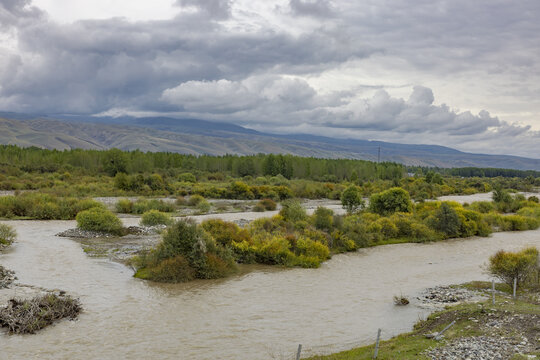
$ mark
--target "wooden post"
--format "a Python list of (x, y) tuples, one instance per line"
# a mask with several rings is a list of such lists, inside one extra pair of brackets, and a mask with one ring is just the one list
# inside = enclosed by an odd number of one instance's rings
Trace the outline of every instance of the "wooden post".
[(492, 283), (492, 304), (495, 305), (495, 281), (493, 278)]
[(513, 297), (514, 301), (516, 299), (517, 283), (517, 277), (514, 278), (513, 287)]
[(373, 357), (373, 359), (376, 359), (378, 355), (379, 346), (381, 331), (381, 329), (379, 328), (377, 333), (377, 337), (376, 342), (375, 349)]
[(302, 348), (302, 344), (299, 344), (296, 356), (296, 360), (300, 360), (301, 352)]

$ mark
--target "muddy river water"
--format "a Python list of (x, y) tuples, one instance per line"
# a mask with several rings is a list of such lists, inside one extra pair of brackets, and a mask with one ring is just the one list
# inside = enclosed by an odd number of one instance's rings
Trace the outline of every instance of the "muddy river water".
[[(489, 256), (499, 249), (515, 250), (528, 245), (540, 246), (540, 230), (510, 233), (495, 233), (491, 237), (447, 241), (429, 244), (404, 244), (383, 246), (335, 256), (317, 269), (285, 269), (257, 266), (227, 279), (170, 285), (155, 284), (135, 279), (130, 268), (106, 259), (88, 257), (78, 242), (54, 236), (59, 232), (75, 226), (73, 221), (10, 221), (20, 235), (18, 241), (0, 260), (4, 266), (16, 271), (20, 283), (63, 289), (80, 298), (85, 310), (77, 321), (64, 321), (35, 335), (9, 336), (0, 331), (0, 359), (268, 359), (289, 359), (300, 342), (308, 353), (340, 350), (352, 347), (351, 343), (364, 344), (373, 342), (378, 328), (382, 328), (384, 338), (410, 330), (415, 322), (430, 311), (413, 298), (427, 287), (489, 278), (482, 269)], [(404, 294), (414, 301), (407, 307), (393, 306), (392, 296)]]

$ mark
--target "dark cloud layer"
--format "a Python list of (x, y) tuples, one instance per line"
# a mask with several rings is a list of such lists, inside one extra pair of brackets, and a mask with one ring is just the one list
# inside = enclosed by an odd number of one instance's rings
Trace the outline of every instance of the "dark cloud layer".
[[(483, 86), (486, 98), (497, 96), (530, 106), (540, 112), (540, 61), (540, 27), (535, 15), (540, 14), (540, 2), (533, 0), (514, 2), (485, 0), (475, 1), (388, 1), (368, 0), (362, 3), (352, 0), (285, 0), (266, 14), (257, 14), (234, 0), (179, 0), (175, 3), (178, 13), (169, 20), (131, 22), (125, 19), (85, 20), (64, 24), (55, 22), (28, 0), (1, 0), (0, 8), (0, 109), (13, 111), (91, 114), (112, 112), (157, 113), (234, 122), (255, 128), (285, 132), (294, 131), (422, 143), (433, 142), (473, 149), (481, 145), (490, 153), (494, 144), (519, 138), (533, 157), (540, 157), (539, 135), (531, 126), (502, 120), (486, 111), (455, 110), (452, 105), (436, 104), (438, 89), (422, 86), (422, 79), (444, 79), (442, 83), (452, 85), (453, 81), (471, 82), (471, 92), (475, 91), (474, 79), (493, 81), (493, 86)], [(328, 90), (314, 87), (308, 80), (331, 71), (338, 72), (356, 65), (359, 69), (370, 59), (389, 74), (418, 73), (408, 96), (393, 96), (389, 92), (394, 84), (357, 83), (356, 89)], [(475, 136), (479, 143), (473, 146), (470, 136)], [(338, 78), (333, 88), (340, 88)]]

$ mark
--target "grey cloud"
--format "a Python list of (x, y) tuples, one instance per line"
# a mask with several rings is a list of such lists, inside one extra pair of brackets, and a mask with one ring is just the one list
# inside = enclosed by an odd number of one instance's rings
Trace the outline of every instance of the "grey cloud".
[(1, 64), (9, 62), (12, 71), (0, 74), (0, 105), (18, 111), (96, 113), (119, 107), (164, 111), (170, 106), (159, 99), (164, 90), (186, 81), (217, 80), (224, 78), (241, 79), (254, 73), (269, 72), (281, 72), (304, 73), (308, 71), (320, 71), (352, 58), (368, 57), (374, 50), (364, 47), (353, 39), (345, 36), (336, 42), (334, 30), (328, 30), (296, 36), (270, 31), (259, 31), (251, 33), (228, 31), (219, 23), (200, 21), (200, 16), (187, 14), (178, 16), (170, 21), (131, 22), (120, 19), (81, 21), (70, 24), (59, 24), (40, 18), (17, 30), (19, 52), (12, 54), (15, 58), (0, 58)]
[(325, 18), (332, 17), (334, 14), (331, 4), (326, 0), (290, 0), (289, 4), (292, 11), (295, 15), (306, 16), (311, 16)]
[[(509, 139), (513, 136), (529, 140), (523, 142), (531, 145), (538, 136), (531, 126), (515, 124), (509, 115), (506, 122), (485, 111), (458, 111), (444, 104), (437, 105), (431, 88), (417, 86), (407, 98), (395, 98), (382, 89), (369, 97), (350, 91), (338, 92), (318, 91), (301, 78), (315, 77), (328, 70), (338, 73), (352, 64), (361, 68), (370, 62), (363, 60), (375, 54), (389, 65), (380, 72), (389, 79), (395, 74), (412, 74), (405, 80), (351, 84), (358, 92), (397, 87), (412, 83), (426, 84), (440, 94), (441, 87), (435, 88), (432, 79), (442, 79), (440, 85), (461, 83), (464, 90), (470, 85), (471, 97), (479, 90), (474, 85), (485, 83), (486, 97), (495, 107), (499, 98), (508, 99), (507, 112), (540, 113), (540, 61), (540, 26), (533, 14), (540, 14), (540, 2), (533, 0), (514, 2), (483, 0), (430, 1), (372, 0), (288, 0), (289, 8), (239, 21), (239, 14), (247, 11), (231, 0), (177, 0), (177, 6), (197, 9), (193, 11), (182, 11), (170, 20), (130, 22), (124, 19), (86, 20), (68, 24), (55, 23), (27, 0), (0, 0), (0, 110), (59, 113), (99, 113), (114, 109), (178, 114), (234, 122), (253, 127), (316, 130), (323, 134), (352, 134), (400, 139), (448, 141), (471, 148), (478, 146), (469, 138), (476, 137), (483, 146), (496, 138)], [(3, 35), (14, 38), (16, 50), (2, 44)], [(498, 114), (485, 104), (477, 104), (468, 108), (486, 108)]]
[(229, 18), (231, 14), (231, 8), (232, 0), (179, 0), (175, 3), (181, 6), (194, 7), (198, 9), (210, 18), (223, 20)]
[(292, 130), (301, 123), (318, 127), (378, 132), (385, 131), (402, 134), (445, 134), (449, 136), (474, 136), (488, 133), (508, 136), (529, 133), (530, 127), (511, 124), (501, 121), (484, 110), (476, 116), (469, 111), (457, 112), (444, 105), (433, 105), (434, 97), (431, 89), (419, 86), (414, 87), (408, 100), (392, 97), (385, 90), (379, 90), (370, 98), (350, 98), (350, 94), (338, 94), (322, 95), (317, 92), (303, 80), (278, 77), (261, 76), (248, 78), (241, 81), (222, 80), (209, 82), (190, 81), (164, 91), (162, 99), (186, 112), (191, 116), (208, 117), (224, 121), (242, 122), (248, 126), (265, 127), (271, 124)]

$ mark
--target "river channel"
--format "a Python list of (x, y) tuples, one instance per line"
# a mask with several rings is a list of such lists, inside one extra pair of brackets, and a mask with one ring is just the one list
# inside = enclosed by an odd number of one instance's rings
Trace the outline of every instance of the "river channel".
[[(513, 250), (532, 245), (540, 247), (540, 230), (523, 232), (497, 233), (488, 238), (472, 238), (425, 244), (402, 244), (382, 246), (335, 256), (317, 269), (289, 269), (259, 266), (244, 268), (241, 274), (223, 280), (197, 281), (186, 284), (157, 284), (135, 279), (131, 269), (114, 261), (86, 256), (79, 242), (54, 236), (59, 232), (76, 226), (74, 221), (5, 221), (15, 227), (19, 235), (18, 240), (8, 252), (0, 256), (2, 265), (15, 271), (21, 283), (65, 290), (81, 300), (85, 310), (77, 321), (64, 321), (35, 335), (10, 336), (0, 331), (0, 359), (277, 359), (289, 359), (300, 342), (308, 352), (329, 350), (321, 345), (331, 344), (332, 351), (347, 349), (354, 344), (372, 343), (378, 328), (382, 328), (385, 338), (410, 330), (415, 322), (429, 313), (431, 309), (421, 306), (415, 298), (426, 287), (459, 283), (488, 278), (482, 268), (490, 255), (500, 249)], [(391, 298), (402, 293), (413, 300), (410, 306), (395, 307)]]

